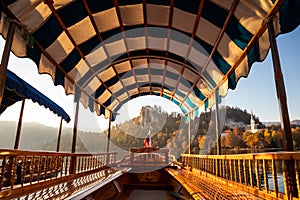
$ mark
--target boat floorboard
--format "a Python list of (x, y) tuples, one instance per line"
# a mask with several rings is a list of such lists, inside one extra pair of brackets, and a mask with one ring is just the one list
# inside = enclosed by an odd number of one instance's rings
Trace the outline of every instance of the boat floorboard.
[(174, 198), (170, 195), (168, 191), (160, 190), (147, 190), (135, 189), (133, 190), (125, 190), (125, 191), (120, 193), (115, 197), (112, 199), (117, 200), (157, 200), (172, 200), (176, 199)]

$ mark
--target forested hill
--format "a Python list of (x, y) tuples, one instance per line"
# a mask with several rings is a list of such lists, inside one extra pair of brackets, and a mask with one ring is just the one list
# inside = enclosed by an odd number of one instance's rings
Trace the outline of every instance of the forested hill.
[[(167, 147), (173, 149), (179, 149), (183, 150), (187, 148), (188, 135), (188, 125), (185, 121), (184, 117), (177, 113), (173, 113), (169, 114), (164, 112), (161, 112), (159, 107), (143, 107), (139, 116), (123, 123), (117, 125), (112, 128), (111, 137), (112, 142), (125, 150), (129, 150), (131, 148), (138, 148), (143, 147), (143, 141), (150, 130), (153, 147)], [(192, 120), (192, 131), (194, 140), (192, 146), (197, 147), (198, 145), (198, 140), (199, 136), (206, 135), (208, 131), (214, 131), (212, 127), (214, 122), (210, 111), (204, 112), (199, 116)], [(229, 120), (238, 122), (242, 122), (246, 125), (250, 123), (251, 114), (238, 108), (224, 107), (226, 115), (226, 120)], [(254, 116), (256, 123), (260, 123), (258, 118)], [(228, 128), (235, 128), (233, 127), (225, 127)]]
[[(226, 119), (230, 119), (237, 122), (239, 121), (244, 123), (245, 124), (250, 124), (251, 113), (248, 113), (247, 110), (241, 110), (240, 108), (236, 107), (235, 108), (227, 106), (226, 109)], [(255, 123), (261, 123), (258, 117), (257, 117), (253, 114), (255, 121)]]
[[(188, 125), (185, 121), (184, 117), (177, 113), (170, 113), (161, 112), (161, 108), (156, 106), (152, 107), (147, 106), (142, 108), (138, 117), (129, 120), (123, 123), (112, 127), (111, 138), (112, 142), (118, 147), (127, 150), (134, 147), (138, 148), (143, 146), (143, 141), (150, 129), (152, 141), (152, 146), (165, 147), (176, 149), (183, 149), (187, 148), (188, 134)], [(20, 146), (21, 149), (40, 150), (46, 150), (55, 151), (57, 143), (58, 128), (54, 128), (35, 123), (23, 123)], [(89, 133), (80, 131), (79, 134), (77, 148), (78, 151), (95, 151), (104, 150), (106, 145), (106, 140), (107, 131), (100, 134), (98, 133)], [(196, 118), (192, 120), (192, 129), (194, 141), (193, 146), (198, 146), (198, 142), (197, 138), (200, 136), (206, 135), (209, 130), (211, 122), (214, 121), (211, 117), (211, 111), (201, 113), (200, 118)], [(0, 144), (0, 148), (12, 148), (16, 132), (16, 122), (2, 122), (0, 124), (1, 128), (0, 133), (1, 139)], [(226, 120), (241, 121), (246, 124), (249, 124), (250, 120), (250, 114), (238, 108), (226, 107)], [(70, 151), (72, 139), (72, 129), (68, 128), (64, 129), (61, 144), (61, 151)], [(258, 118), (255, 118), (256, 122), (260, 122)]]

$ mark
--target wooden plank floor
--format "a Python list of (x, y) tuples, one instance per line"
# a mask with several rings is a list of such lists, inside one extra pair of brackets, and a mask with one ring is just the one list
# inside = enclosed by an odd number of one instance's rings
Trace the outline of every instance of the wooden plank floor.
[(160, 190), (145, 190), (135, 189), (133, 190), (128, 190), (121, 193), (116, 197), (115, 196), (114, 200), (174, 200), (174, 198), (170, 196), (169, 192), (168, 191)]

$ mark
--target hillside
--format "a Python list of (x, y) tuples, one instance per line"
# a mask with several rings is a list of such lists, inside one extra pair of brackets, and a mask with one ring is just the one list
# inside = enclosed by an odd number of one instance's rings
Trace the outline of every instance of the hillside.
[[(41, 150), (46, 143), (46, 142), (51, 141), (55, 139), (57, 139), (58, 133), (58, 128), (49, 127), (38, 123), (25, 123), (27, 122), (23, 123), (20, 141), (20, 149), (35, 150)], [(0, 121), (0, 128), (1, 126), (0, 135), (0, 148), (13, 148), (15, 139), (17, 126), (17, 122), (7, 121)]]
[[(167, 147), (182, 153), (187, 149), (188, 134), (188, 125), (179, 113), (175, 113), (169, 114), (161, 111), (160, 107), (143, 107), (140, 112), (139, 116), (112, 127), (111, 139), (115, 147), (111, 146), (114, 150), (118, 149), (128, 150), (133, 147), (138, 148), (143, 147), (143, 141), (150, 129), (152, 139), (152, 146), (163, 147)], [(55, 151), (58, 133), (58, 128), (49, 127), (36, 123), (24, 123), (22, 129), (20, 149), (37, 150), (44, 150)], [(77, 149), (78, 152), (94, 152), (105, 151), (107, 141), (106, 139), (107, 131), (100, 133), (85, 132), (79, 131)], [(192, 121), (193, 147), (195, 147), (197, 152), (198, 141), (198, 137), (214, 131), (214, 119), (211, 120), (211, 112), (209, 111), (203, 113)], [(17, 122), (10, 122), (0, 121), (0, 125), (1, 129), (0, 134), (0, 148), (13, 148), (16, 132)], [(237, 108), (226, 107), (226, 120), (230, 119), (234, 121), (242, 121), (247, 124), (249, 124), (250, 118), (250, 114)], [(70, 152), (72, 140), (72, 129), (70, 128), (63, 129), (63, 134), (61, 142), (61, 151)], [(259, 119), (255, 117), (255, 120), (259, 123)]]
[[(22, 128), (22, 129), (19, 149), (26, 150), (41, 150), (54, 151), (56, 150), (58, 133), (58, 128), (54, 128), (37, 123), (28, 123), (24, 122)], [(107, 140), (105, 135), (97, 133), (78, 131), (77, 148), (77, 152), (95, 152), (104, 151), (106, 147)], [(8, 148), (12, 149), (14, 145), (15, 138), (17, 126), (17, 122), (7, 121), (0, 121), (0, 128), (1, 126), (0, 135), (1, 138), (0, 143), (0, 148)], [(73, 133), (71, 128), (63, 128), (63, 131), (61, 141), (60, 151), (65, 152), (71, 152), (72, 137), (72, 133)]]

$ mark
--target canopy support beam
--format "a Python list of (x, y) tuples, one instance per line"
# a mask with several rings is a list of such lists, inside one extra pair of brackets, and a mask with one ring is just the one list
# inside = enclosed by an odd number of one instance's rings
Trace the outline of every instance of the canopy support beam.
[(4, 94), (5, 87), (6, 83), (6, 73), (9, 59), (10, 55), (10, 51), (12, 46), (13, 38), (15, 30), (15, 24), (14, 22), (10, 22), (9, 24), (7, 36), (3, 53), (1, 61), (0, 70), (0, 105), (1, 105)]
[(19, 148), (20, 138), (22, 125), (23, 115), (25, 103), (25, 96), (22, 101), (21, 109), (18, 123), (16, 136), (15, 140), (14, 149), (18, 149)]
[(281, 123), (281, 127), (284, 134), (284, 145), (283, 143), (284, 150), (289, 151), (294, 151), (293, 144), (291, 130), (289, 116), (287, 104), (287, 99), (283, 76), (281, 68), (277, 45), (275, 37), (275, 35), (272, 17), (268, 23), (268, 27), (269, 37), (271, 48), (272, 57), (274, 72), (275, 81), (277, 96), (280, 114)]
[[(287, 103), (287, 98), (285, 89), (284, 80), (281, 68), (279, 55), (275, 35), (273, 21), (272, 16), (267, 23), (268, 27), (269, 38), (270, 42), (272, 57), (274, 72), (275, 81), (277, 96), (281, 122), (281, 126), (283, 133), (284, 139), (283, 143), (283, 147), (285, 151), (294, 151), (290, 123), (288, 110)], [(296, 175), (294, 165), (295, 161), (292, 160), (284, 162), (285, 167), (284, 168), (288, 178), (287, 183), (287, 193), (288, 199), (292, 199), (292, 197), (297, 197), (298, 195), (296, 180)]]
[(216, 106), (215, 113), (215, 117), (216, 131), (215, 129), (216, 133), (216, 153), (217, 155), (221, 155), (221, 149), (220, 132), (220, 127), (219, 110), (219, 97), (218, 92), (219, 94), (219, 89), (217, 89), (215, 93), (215, 97), (216, 101), (215, 106)]
[(188, 118), (189, 118), (188, 123), (188, 141), (189, 139), (188, 146), (189, 144), (188, 154), (191, 154), (191, 113), (189, 113)]
[(58, 137), (57, 146), (56, 152), (59, 152), (60, 148), (60, 144), (62, 132), (62, 125), (63, 119), (61, 116), (59, 131)]
[[(79, 111), (79, 105), (80, 91), (78, 95), (75, 92), (75, 100), (76, 106), (74, 122), (73, 133), (72, 146), (71, 153), (75, 154), (76, 150), (77, 136), (78, 117)], [(76, 173), (76, 165), (77, 165), (76, 161), (76, 157), (74, 154), (71, 158), (71, 161), (70, 174), (72, 174)]]
[(75, 96), (76, 100), (76, 107), (75, 114), (74, 123), (73, 132), (72, 147), (71, 153), (75, 153), (76, 151), (77, 134), (78, 119), (79, 109), (79, 96), (77, 99)]
[(109, 119), (108, 136), (107, 134), (107, 148), (106, 153), (107, 151), (106, 160), (106, 165), (110, 164), (109, 163), (109, 158), (110, 144), (111, 130), (112, 113), (113, 112), (110, 112)]

